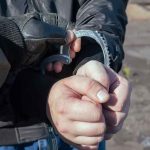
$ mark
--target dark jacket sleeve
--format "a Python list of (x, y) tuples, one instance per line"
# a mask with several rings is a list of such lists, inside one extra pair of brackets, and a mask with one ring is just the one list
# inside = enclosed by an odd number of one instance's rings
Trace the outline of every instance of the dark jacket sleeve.
[(5, 81), (11, 66), (10, 65), (10, 64), (7, 59), (7, 58), (1, 49), (0, 47), (0, 89), (1, 87)]
[[(125, 11), (127, 6), (128, 0), (79, 0), (80, 7), (77, 14), (76, 19), (76, 24), (75, 29), (79, 32), (79, 36), (77, 37), (88, 37), (92, 38), (93, 40), (86, 40), (89, 39), (90, 38), (84, 38), (87, 39), (82, 43), (87, 43), (88, 46), (86, 46), (88, 49), (84, 54), (80, 54), (82, 55), (82, 59), (78, 58), (80, 60), (82, 60), (84, 56), (86, 58), (79, 65), (79, 66), (87, 61), (94, 59), (98, 60), (104, 63), (108, 66), (112, 68), (116, 71), (119, 71), (121, 67), (123, 58), (124, 58), (124, 54), (122, 45), (124, 41), (125, 32), (125, 28), (127, 23), (127, 19)], [(93, 55), (94, 53), (96, 54), (91, 57), (88, 51), (92, 51)], [(93, 39), (97, 43), (98, 44), (94, 44)], [(88, 48), (92, 48), (92, 50), (91, 50)]]

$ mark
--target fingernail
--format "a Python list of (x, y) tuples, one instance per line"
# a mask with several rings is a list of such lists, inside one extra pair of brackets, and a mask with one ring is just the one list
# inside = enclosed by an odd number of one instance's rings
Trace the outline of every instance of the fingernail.
[(109, 95), (106, 91), (102, 90), (97, 93), (98, 100), (99, 98), (100, 103), (104, 103), (105, 102), (109, 99)]

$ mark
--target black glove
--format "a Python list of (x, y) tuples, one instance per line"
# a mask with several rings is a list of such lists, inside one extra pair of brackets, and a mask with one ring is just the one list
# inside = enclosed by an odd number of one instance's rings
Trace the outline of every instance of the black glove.
[(0, 45), (12, 67), (16, 67), (22, 65), (27, 65), (35, 62), (45, 55), (52, 45), (57, 44), (62, 45), (66, 43), (65, 38), (66, 40), (66, 34), (67, 34), (66, 30), (55, 25), (49, 24), (45, 21), (46, 15), (34, 14), (25, 14), (25, 15), (17, 17), (9, 18), (1, 17), (0, 20)]

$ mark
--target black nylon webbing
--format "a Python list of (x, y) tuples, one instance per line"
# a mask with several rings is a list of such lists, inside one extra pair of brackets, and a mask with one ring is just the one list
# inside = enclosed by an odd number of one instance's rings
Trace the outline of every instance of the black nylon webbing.
[(39, 123), (41, 124), (37, 124), (29, 126), (24, 127), (12, 128), (0, 128), (0, 145), (12, 145), (25, 143), (30, 142), (41, 139), (46, 138), (48, 137), (50, 133), (49, 134), (49, 130), (46, 124), (44, 123)]

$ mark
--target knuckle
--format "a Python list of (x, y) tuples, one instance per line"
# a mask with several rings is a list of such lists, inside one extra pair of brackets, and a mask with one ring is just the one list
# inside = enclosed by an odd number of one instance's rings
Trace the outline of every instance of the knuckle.
[(96, 90), (98, 86), (97, 82), (95, 80), (89, 79), (89, 81), (87, 87), (85, 91), (87, 93), (91, 91), (92, 90)]
[(95, 137), (95, 139), (94, 139), (89, 143), (92, 145), (97, 145), (98, 144), (100, 140), (99, 137)]
[(95, 111), (92, 115), (91, 113), (92, 116), (94, 121), (101, 121), (103, 117), (102, 118), (102, 113), (98, 111), (96, 113)]
[(65, 125), (65, 124), (59, 121), (57, 124), (57, 127), (56, 125), (57, 130), (61, 133), (67, 133), (68, 131), (68, 129)]
[(99, 77), (100, 79), (99, 80), (103, 82), (101, 83), (104, 83), (108, 86), (110, 82), (110, 80), (108, 76), (109, 75), (104, 75)]
[(100, 113), (96, 112), (93, 114), (96, 121), (99, 121), (102, 117), (102, 115)]
[(63, 106), (65, 105), (59, 105), (58, 108), (58, 110), (57, 110), (59, 114), (65, 114), (67, 109)]
[(97, 142), (94, 144), (98, 145), (99, 143), (103, 141), (104, 137), (102, 136), (101, 136), (97, 138)]
[(95, 87), (95, 81), (91, 79), (92, 80), (89, 80), (88, 86), (88, 90), (89, 90), (94, 87)]
[(91, 138), (91, 140), (89, 142), (90, 145), (98, 145), (101, 140), (102, 142), (103, 137), (99, 136), (101, 137), (95, 137)]

